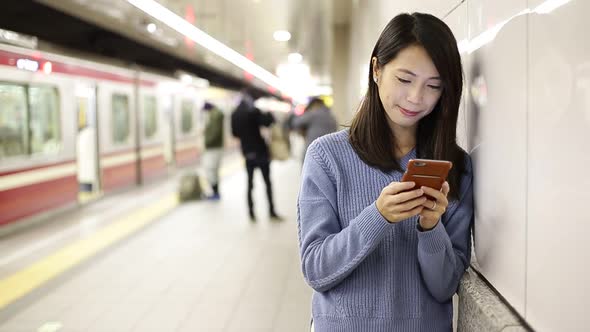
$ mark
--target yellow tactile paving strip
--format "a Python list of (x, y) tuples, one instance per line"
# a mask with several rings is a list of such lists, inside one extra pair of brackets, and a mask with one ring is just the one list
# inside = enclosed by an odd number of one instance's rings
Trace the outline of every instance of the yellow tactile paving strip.
[[(178, 205), (178, 199), (176, 193), (169, 196), (144, 208), (136, 210), (110, 224), (91, 236), (77, 241), (34, 263), (28, 267), (0, 281), (0, 310), (22, 297), (43, 284), (119, 241), (129, 236), (170, 211)], [(240, 159), (223, 166), (220, 170), (220, 177), (224, 177), (239, 169), (245, 163)]]
[(7, 278), (0, 281), (0, 310), (12, 302), (22, 297), (34, 289), (104, 249), (125, 238), (171, 210), (178, 204), (177, 196), (173, 194), (150, 206), (134, 211), (102, 229), (92, 236), (73, 243), (65, 247)]

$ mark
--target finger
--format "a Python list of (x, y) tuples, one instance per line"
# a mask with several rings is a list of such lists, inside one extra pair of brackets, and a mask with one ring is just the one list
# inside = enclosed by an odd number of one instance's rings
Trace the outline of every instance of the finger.
[(441, 188), (442, 193), (446, 196), (448, 196), (448, 194), (450, 191), (450, 187), (448, 182), (446, 180), (443, 184), (442, 189)]
[(402, 213), (413, 209), (419, 206), (423, 206), (425, 201), (427, 200), (426, 197), (422, 196), (417, 198), (416, 198), (401, 204), (397, 204), (393, 209), (394, 213)]
[[(430, 199), (428, 199), (422, 204), (426, 209), (431, 210), (437, 209), (438, 207), (438, 202)], [(436, 202), (436, 206), (435, 203), (435, 202)], [(433, 208), (434, 206), (434, 209)]]
[(393, 196), (393, 202), (399, 204), (403, 203), (412, 199), (417, 198), (423, 196), (424, 193), (422, 189), (417, 189), (400, 193), (399, 193)]
[(413, 189), (415, 187), (415, 183), (411, 181), (407, 181), (409, 182), (392, 182), (387, 186), (383, 189), (382, 193), (395, 195), (395, 194)]
[(429, 187), (422, 186), (421, 188), (423, 189), (425, 195), (427, 195), (433, 198), (440, 203), (443, 199), (446, 199), (446, 194), (445, 196), (442, 192)]
[(447, 207), (448, 207), (448, 200), (444, 196), (442, 200), (440, 200), (436, 201), (436, 205), (434, 205), (435, 200), (429, 199), (424, 203), (423, 204), (423, 205), (426, 209), (431, 210), (437, 211), (441, 214), (445, 212)]
[(425, 208), (421, 206), (417, 206), (411, 210), (404, 212), (398, 214), (397, 216), (400, 220), (404, 220), (417, 215), (421, 213), (424, 209)]

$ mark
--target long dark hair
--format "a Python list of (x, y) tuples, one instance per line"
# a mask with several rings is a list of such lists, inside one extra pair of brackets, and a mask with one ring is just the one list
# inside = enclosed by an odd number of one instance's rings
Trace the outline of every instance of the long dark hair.
[(432, 15), (422, 13), (404, 14), (396, 16), (389, 22), (381, 34), (373, 50), (369, 66), (369, 83), (367, 92), (352, 122), (349, 134), (350, 141), (354, 149), (363, 161), (384, 171), (403, 171), (395, 155), (395, 138), (388, 124), (385, 111), (381, 103), (377, 85), (372, 78), (374, 57), (381, 68), (395, 58), (400, 51), (412, 45), (422, 46), (430, 56), (442, 80), (442, 94), (433, 111), (418, 122), (416, 151), (419, 158), (446, 160), (454, 162), (448, 179), (451, 189), (451, 197), (457, 198), (456, 190), (459, 188), (460, 176), (465, 170), (464, 153), (456, 143), (456, 127), (463, 82), (463, 74), (456, 40), (448, 26), (444, 22)]

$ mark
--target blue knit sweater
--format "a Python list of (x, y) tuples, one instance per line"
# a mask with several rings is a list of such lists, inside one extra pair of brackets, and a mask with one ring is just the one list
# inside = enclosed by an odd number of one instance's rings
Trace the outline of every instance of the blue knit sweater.
[[(377, 210), (375, 202), (383, 188), (393, 181), (401, 181), (402, 173), (395, 171), (385, 173), (364, 163), (354, 151), (348, 140), (348, 129), (316, 139), (308, 149), (303, 167), (301, 188), (298, 201), (298, 216), (300, 252), (304, 277), (313, 290), (312, 313), (316, 332), (337, 331), (371, 332), (376, 331), (452, 331), (452, 297), (470, 260), (470, 227), (474, 218), (471, 162), (467, 155), (467, 173), (462, 176), (459, 200), (451, 201), (441, 221), (430, 231), (420, 232), (417, 228), (417, 216), (395, 224), (389, 223)], [(416, 157), (413, 150), (399, 161), (404, 170), (409, 159)]]

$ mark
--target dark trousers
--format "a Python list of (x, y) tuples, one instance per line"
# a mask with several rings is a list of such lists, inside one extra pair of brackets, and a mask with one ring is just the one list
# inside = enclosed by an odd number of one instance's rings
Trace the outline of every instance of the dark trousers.
[(254, 184), (253, 177), (255, 168), (259, 168), (262, 173), (266, 188), (267, 197), (269, 205), (270, 215), (276, 215), (273, 202), (272, 186), (270, 176), (270, 161), (266, 160), (246, 160), (246, 165), (248, 177), (248, 190), (247, 195), (249, 211), (252, 217), (254, 213), (252, 191)]

